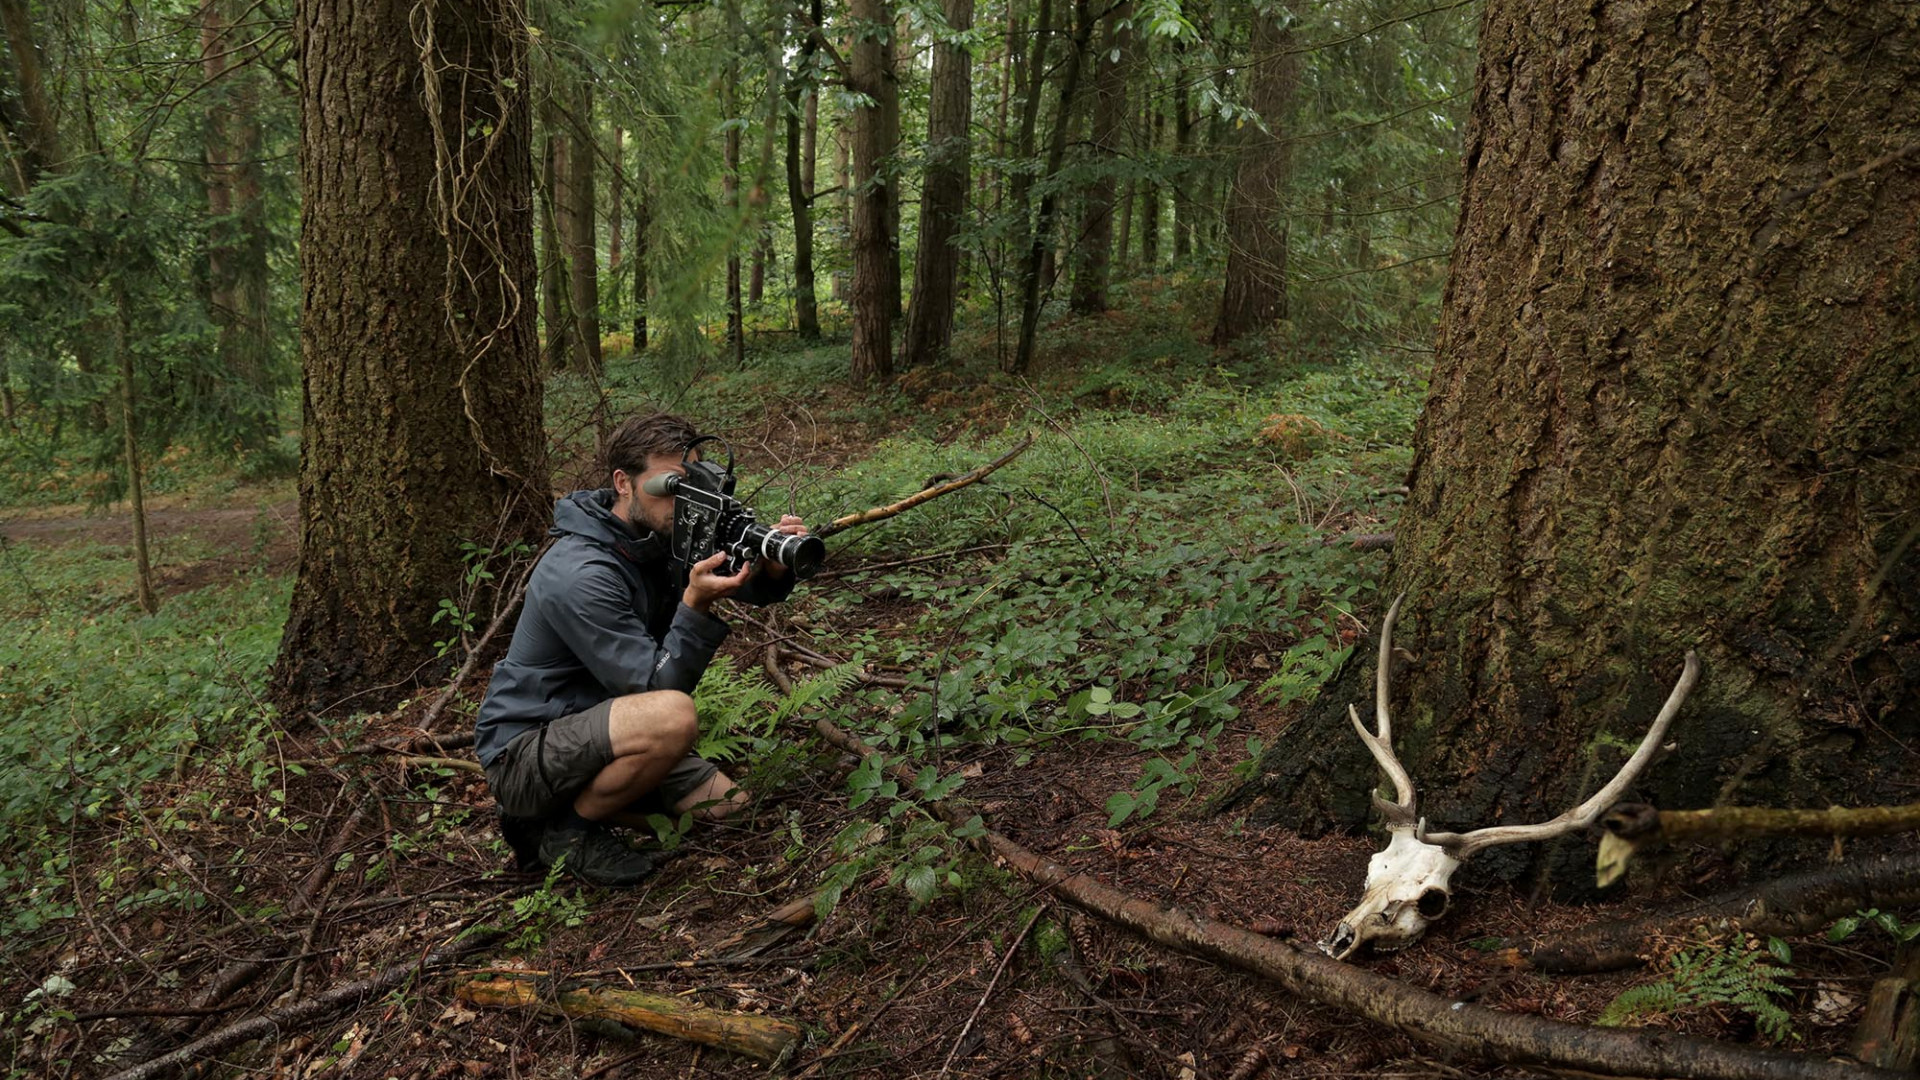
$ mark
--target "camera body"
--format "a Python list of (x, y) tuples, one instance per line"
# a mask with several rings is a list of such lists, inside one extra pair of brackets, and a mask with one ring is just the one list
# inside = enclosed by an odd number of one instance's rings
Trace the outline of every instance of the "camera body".
[(647, 480), (642, 489), (653, 495), (670, 495), (674, 498), (673, 525), (670, 549), (672, 563), (681, 573), (719, 551), (728, 555), (720, 573), (734, 575), (760, 558), (767, 558), (788, 568), (800, 580), (815, 574), (826, 553), (823, 542), (816, 537), (790, 535), (757, 523), (754, 511), (734, 498), (735, 482), (730, 451), (727, 467), (693, 457), (694, 449), (704, 442), (722, 442), (712, 435), (695, 441), (682, 458), (685, 475), (659, 474)]

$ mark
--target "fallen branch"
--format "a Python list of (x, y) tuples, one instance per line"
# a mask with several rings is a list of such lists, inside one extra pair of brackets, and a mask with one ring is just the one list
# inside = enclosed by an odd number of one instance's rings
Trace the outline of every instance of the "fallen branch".
[(554, 984), (544, 972), (478, 974), (455, 983), (455, 997), (470, 1004), (499, 1008), (527, 1008), (574, 1019), (601, 1019), (726, 1050), (767, 1063), (778, 1061), (792, 1050), (801, 1033), (797, 1025), (782, 1019), (706, 1008), (678, 996), (587, 984), (574, 980)]
[(711, 951), (714, 959), (742, 959), (759, 955), (798, 930), (812, 926), (816, 920), (816, 894), (808, 894), (787, 902), (766, 915), (759, 923), (737, 932), (715, 945)]
[(985, 1007), (1006, 968), (1045, 908), (1043, 904), (1037, 907), (1007, 949), (975, 1008), (966, 1022), (944, 1062), (939, 1074), (939, 1080), (943, 1080), (949, 1074), (953, 1062)]
[[(779, 650), (779, 659), (802, 663), (816, 668), (829, 669), (840, 666), (837, 662), (807, 652)], [(911, 682), (906, 677), (870, 673), (863, 669), (858, 676), (859, 680), (865, 684), (897, 689), (906, 689), (911, 687)]]
[(1015, 459), (1033, 445), (1036, 437), (1030, 432), (1022, 442), (1000, 457), (969, 472), (933, 485), (899, 502), (841, 517), (813, 531), (813, 535), (824, 538), (849, 528), (890, 518), (930, 500), (963, 488), (979, 481)]
[(1920, 803), (1853, 808), (1833, 807), (1824, 810), (1729, 807), (1665, 812), (1647, 804), (1628, 803), (1616, 806), (1600, 821), (1607, 834), (1602, 838), (1596, 863), (1596, 883), (1603, 888), (1620, 879), (1635, 853), (1663, 843), (1712, 842), (1763, 837), (1804, 836), (1831, 837), (1860, 837), (1888, 835), (1920, 830)]
[(318, 995), (225, 1027), (189, 1044), (113, 1075), (107, 1080), (147, 1080), (244, 1043), (269, 1036), (280, 1037), (398, 987), (412, 978), (491, 944), (503, 935), (496, 932), (488, 932), (457, 939), (419, 959), (395, 965), (367, 978), (330, 989)]
[[(1296, 995), (1335, 1007), (1441, 1046), (1511, 1064), (1534, 1065), (1613, 1076), (1695, 1078), (1702, 1080), (1894, 1080), (1907, 1074), (1664, 1032), (1616, 1031), (1503, 1012), (1437, 995), (1332, 959), (1320, 953), (1187, 912), (1143, 901), (1047, 859), (988, 829), (973, 842), (1011, 868), (1085, 910), (1179, 951), (1223, 962), (1272, 980)], [(824, 718), (814, 728), (832, 744), (865, 757), (877, 752)], [(936, 801), (929, 805), (956, 827), (975, 815), (969, 806)], [(912, 772), (895, 766), (890, 772), (912, 783)]]
[(1658, 940), (1687, 936), (1696, 926), (1774, 935), (1810, 934), (1857, 910), (1872, 907), (1887, 909), (1920, 902), (1920, 854), (1906, 854), (1778, 879), (1755, 888), (1734, 890), (1676, 910), (1636, 919), (1598, 924), (1536, 943), (1528, 958), (1534, 969), (1554, 973), (1595, 973), (1639, 966)]

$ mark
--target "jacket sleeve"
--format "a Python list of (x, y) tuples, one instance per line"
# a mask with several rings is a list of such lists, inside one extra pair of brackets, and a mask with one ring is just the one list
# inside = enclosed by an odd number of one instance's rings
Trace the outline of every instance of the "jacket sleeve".
[(723, 621), (680, 604), (664, 639), (656, 644), (635, 609), (624, 577), (614, 568), (589, 565), (578, 575), (562, 601), (564, 609), (553, 612), (550, 621), (562, 640), (596, 680), (612, 695), (670, 689), (691, 693), (730, 629)]

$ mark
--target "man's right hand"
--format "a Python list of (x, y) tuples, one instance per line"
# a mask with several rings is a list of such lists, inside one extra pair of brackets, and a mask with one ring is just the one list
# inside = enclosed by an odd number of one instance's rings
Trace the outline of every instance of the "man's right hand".
[(683, 604), (701, 613), (710, 613), (713, 602), (736, 592), (744, 585), (752, 570), (751, 563), (732, 576), (716, 573), (728, 557), (725, 552), (717, 552), (690, 567), (688, 584), (683, 593)]

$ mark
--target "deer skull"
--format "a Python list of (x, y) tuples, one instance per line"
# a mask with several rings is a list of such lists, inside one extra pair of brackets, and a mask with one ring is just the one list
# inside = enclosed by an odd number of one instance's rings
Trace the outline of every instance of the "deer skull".
[(1449, 906), (1451, 874), (1478, 851), (1501, 844), (1548, 839), (1587, 828), (1623, 795), (1649, 764), (1674, 717), (1699, 677), (1696, 655), (1688, 651), (1679, 680), (1638, 748), (1611, 782), (1580, 805), (1547, 822), (1534, 825), (1488, 827), (1464, 833), (1427, 833), (1425, 821), (1415, 815), (1415, 790), (1409, 774), (1393, 751), (1389, 706), (1393, 627), (1404, 593), (1391, 606), (1382, 623), (1376, 675), (1376, 732), (1368, 732), (1352, 705), (1348, 711), (1353, 727), (1395, 787), (1397, 801), (1390, 803), (1376, 795), (1373, 800), (1390, 830), (1389, 846), (1371, 858), (1361, 901), (1318, 946), (1337, 959), (1344, 959), (1368, 943), (1377, 951), (1392, 951), (1415, 943)]

